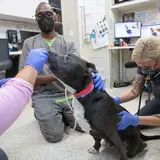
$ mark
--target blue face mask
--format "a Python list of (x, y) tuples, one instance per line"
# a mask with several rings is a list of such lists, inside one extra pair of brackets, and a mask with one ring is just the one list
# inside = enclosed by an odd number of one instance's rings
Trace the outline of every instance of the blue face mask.
[(157, 75), (157, 69), (151, 68), (149, 69), (143, 69), (142, 72), (144, 75), (145, 76), (149, 76), (147, 75), (154, 76), (156, 73)]

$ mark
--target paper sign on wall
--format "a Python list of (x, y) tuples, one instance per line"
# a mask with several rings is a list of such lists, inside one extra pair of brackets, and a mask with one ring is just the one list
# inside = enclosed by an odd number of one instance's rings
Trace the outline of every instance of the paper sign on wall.
[(160, 14), (157, 9), (148, 9), (150, 10), (145, 10), (137, 12), (126, 13), (122, 14), (122, 22), (130, 22), (139, 21), (141, 22), (143, 26), (149, 25), (153, 25), (160, 24)]
[(141, 21), (144, 26), (147, 25), (160, 24), (160, 14), (157, 9), (152, 9), (145, 11), (135, 12), (135, 21)]
[(107, 46), (109, 44), (108, 35), (108, 26), (106, 18), (105, 5), (105, 0), (86, 0), (84, 1), (85, 11), (85, 23), (86, 35), (90, 35), (91, 40), (93, 48), (94, 49), (96, 49)]

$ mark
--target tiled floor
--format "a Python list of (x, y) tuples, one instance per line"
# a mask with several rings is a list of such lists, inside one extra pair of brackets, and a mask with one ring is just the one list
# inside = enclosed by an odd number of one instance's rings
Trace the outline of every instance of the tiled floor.
[[(116, 150), (109, 147), (104, 143), (103, 144), (99, 154), (95, 155), (91, 155), (86, 151), (92, 146), (94, 142), (91, 136), (81, 133), (75, 132), (70, 135), (66, 134), (63, 140), (59, 143), (53, 144), (46, 142), (40, 132), (39, 127), (34, 117), (33, 113), (33, 109), (30, 103), (19, 118), (12, 126), (0, 139), (0, 147), (4, 149), (7, 154), (8, 154), (9, 160), (118, 160), (119, 156)], [(160, 140), (156, 140), (158, 141), (153, 141), (147, 142), (148, 146), (145, 151), (135, 157), (133, 160), (160, 160)], [(138, 99), (133, 101), (122, 105), (126, 108), (131, 112), (134, 113), (136, 112), (138, 104)], [(124, 90), (128, 90), (128, 88), (122, 88), (118, 89), (107, 90), (111, 96), (117, 96), (124, 92)], [(160, 134), (160, 128), (145, 131), (145, 133), (149, 135), (152, 134)], [(142, 103), (144, 103), (145, 96), (144, 95)]]

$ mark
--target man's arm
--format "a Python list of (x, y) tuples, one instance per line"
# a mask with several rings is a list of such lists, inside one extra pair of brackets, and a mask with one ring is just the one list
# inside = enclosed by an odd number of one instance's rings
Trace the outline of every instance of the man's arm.
[[(18, 117), (28, 102), (33, 92), (33, 87), (31, 84), (24, 80), (19, 78), (14, 78), (11, 80), (0, 89), (0, 118), (1, 116), (0, 125), (0, 136), (9, 128)], [(36, 73), (33, 73), (33, 78), (37, 73), (36, 71), (35, 71)], [(28, 79), (32, 76), (28, 77), (23, 79)], [(27, 73), (31, 73), (31, 70), (30, 72)]]
[(70, 46), (68, 50), (68, 53), (73, 54), (71, 53), (78, 55), (76, 56), (80, 56), (79, 52), (74, 42), (72, 42), (71, 41)]
[(38, 75), (36, 80), (35, 85), (46, 84), (52, 83), (51, 82), (56, 80), (55, 76), (52, 74), (48, 74), (50, 75)]
[[(56, 79), (54, 75), (52, 74), (48, 75), (38, 75), (36, 80), (35, 85), (45, 84), (52, 83), (52, 81), (55, 81)], [(29, 51), (30, 51), (27, 44), (28, 44), (28, 41), (27, 40), (25, 41), (24, 42), (22, 50), (22, 55), (20, 57), (19, 69), (21, 70), (24, 66), (24, 64), (27, 58)]]
[(143, 87), (145, 82), (145, 77), (143, 75), (137, 74), (133, 83), (133, 86), (131, 90), (130, 90), (126, 93), (120, 97), (120, 103), (122, 103), (135, 99), (137, 96), (138, 98), (138, 96), (142, 90)]

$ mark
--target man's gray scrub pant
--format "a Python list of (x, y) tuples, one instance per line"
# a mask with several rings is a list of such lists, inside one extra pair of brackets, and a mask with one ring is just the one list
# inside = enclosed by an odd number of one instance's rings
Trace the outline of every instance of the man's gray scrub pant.
[(33, 104), (35, 116), (39, 123), (40, 128), (43, 135), (46, 139), (47, 141), (51, 142), (55, 142), (59, 141), (63, 138), (65, 126), (66, 125), (73, 127), (74, 125), (75, 120), (73, 114), (73, 112), (66, 103), (56, 103), (56, 102), (54, 98), (48, 98), (47, 96), (44, 98), (37, 98), (34, 102)]

